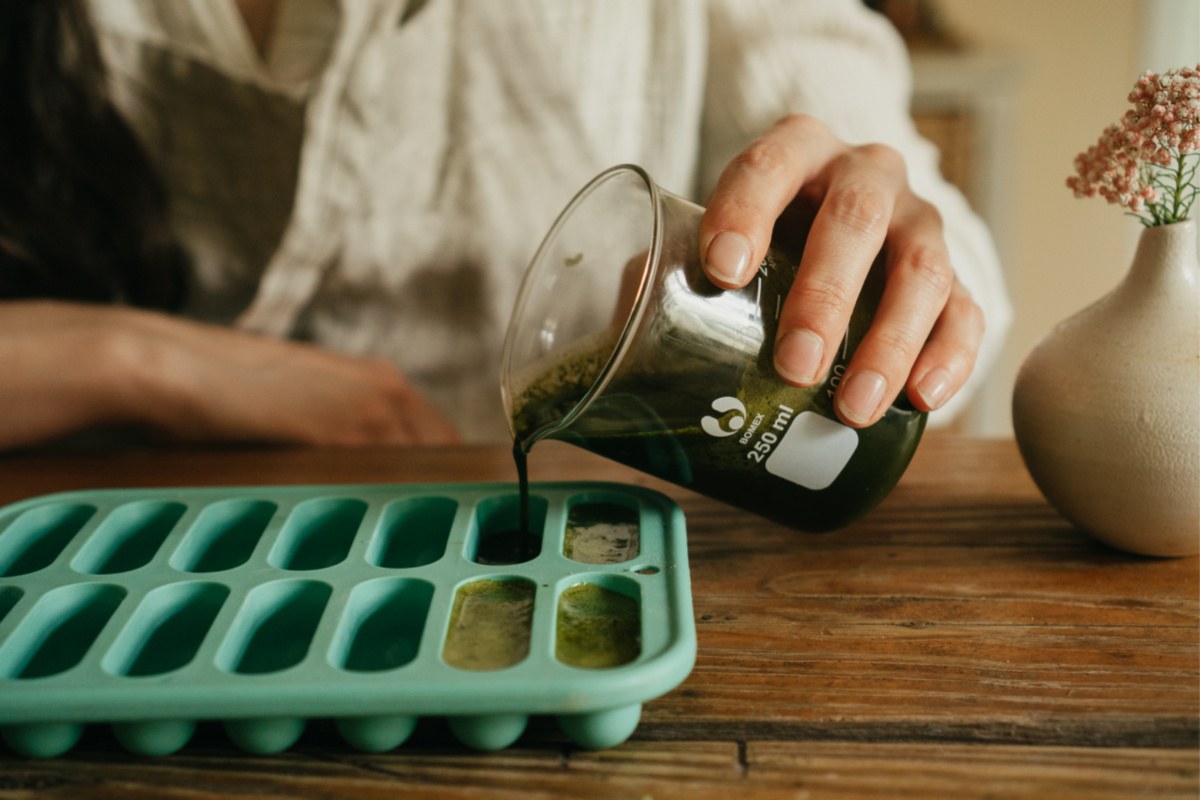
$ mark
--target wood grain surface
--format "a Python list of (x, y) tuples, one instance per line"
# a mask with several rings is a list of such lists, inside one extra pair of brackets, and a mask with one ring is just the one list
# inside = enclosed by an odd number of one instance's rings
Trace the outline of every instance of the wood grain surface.
[[(361, 754), (343, 744), (326, 721), (315, 721), (293, 749), (273, 757), (250, 756), (235, 749), (213, 723), (204, 725), (190, 744), (174, 756), (150, 759), (125, 754), (104, 726), (92, 726), (78, 748), (59, 758), (32, 762), (0, 748), (0, 797), (558, 797), (701, 798), (1200, 797), (1200, 572), (1197, 559), (1154, 559), (1128, 555), (1096, 543), (1064, 521), (1037, 493), (1012, 442), (929, 436), (898, 488), (874, 513), (841, 533), (804, 535), (556, 442), (537, 445), (529, 462), (533, 480), (614, 480), (650, 486), (672, 496), (685, 511), (699, 648), (695, 670), (678, 689), (646, 705), (632, 741), (611, 750), (590, 753), (568, 745), (551, 721), (535, 719), (520, 742), (502, 753), (477, 754), (456, 745), (439, 720), (423, 720), (413, 740), (388, 754)], [(507, 447), (465, 447), (435, 450), (184, 449), (23, 453), (0, 458), (0, 504), (61, 490), (133, 486), (512, 481), (515, 475)]]

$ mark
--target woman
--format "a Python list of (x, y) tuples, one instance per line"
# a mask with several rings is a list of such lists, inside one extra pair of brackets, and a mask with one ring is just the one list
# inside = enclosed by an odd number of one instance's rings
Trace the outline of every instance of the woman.
[(556, 212), (590, 176), (617, 162), (639, 162), (668, 189), (708, 201), (699, 244), (709, 276), (723, 288), (744, 285), (761, 259), (777, 219), (792, 205), (819, 207), (815, 227), (781, 319), (775, 366), (786, 381), (811, 386), (827, 371), (867, 268), (886, 240), (890, 278), (882, 307), (839, 388), (837, 412), (849, 426), (871, 425), (902, 390), (918, 408), (951, 410), (978, 357), (994, 359), (1010, 314), (990, 241), (963, 201), (937, 174), (935, 153), (916, 136), (906, 112), (907, 75), (902, 45), (884, 21), (852, 2), (551, 2), (260, 0), (105, 0), (92, 7), (98, 50), (82, 8), (61, 0), (8, 4), (4, 48), (4, 118), (22, 120), (4, 140), (4, 163), (30, 159), (30, 171), (6, 171), (2, 185), (0, 315), (0, 448), (26, 445), (97, 425), (133, 423), (175, 439), (240, 439), (345, 444), (499, 438), (506, 431), (494, 382), (500, 342), (523, 266)]

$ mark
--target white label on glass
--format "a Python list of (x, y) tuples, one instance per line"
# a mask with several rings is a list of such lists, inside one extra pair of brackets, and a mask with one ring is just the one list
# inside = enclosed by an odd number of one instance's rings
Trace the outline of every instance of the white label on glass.
[(811, 490), (820, 490), (828, 487), (841, 473), (857, 448), (858, 434), (856, 430), (811, 411), (804, 411), (790, 425), (766, 461), (765, 466), (769, 473)]

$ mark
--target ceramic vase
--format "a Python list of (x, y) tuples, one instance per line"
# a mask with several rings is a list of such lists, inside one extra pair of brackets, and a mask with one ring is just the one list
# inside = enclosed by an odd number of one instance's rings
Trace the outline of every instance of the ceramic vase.
[(1025, 464), (1042, 493), (1069, 521), (1098, 539), (1120, 549), (1153, 556), (1185, 556), (1200, 553), (1200, 269), (1197, 258), (1195, 221), (1144, 229), (1128, 275), (1111, 293), (1057, 326), (1033, 350), (1022, 365), (1015, 384), (1012, 407), (1014, 431)]

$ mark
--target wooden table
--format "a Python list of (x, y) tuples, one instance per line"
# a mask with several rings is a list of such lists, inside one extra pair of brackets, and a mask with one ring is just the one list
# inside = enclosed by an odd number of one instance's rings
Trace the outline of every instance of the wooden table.
[[(0, 748), (0, 798), (423, 797), (735, 798), (986, 797), (1072, 798), (1197, 797), (1200, 793), (1200, 655), (1197, 559), (1159, 560), (1123, 554), (1094, 543), (1061, 519), (1036, 492), (1011, 442), (928, 437), (896, 492), (868, 518), (839, 534), (802, 535), (558, 443), (539, 444), (530, 463), (534, 480), (618, 480), (651, 486), (675, 497), (686, 513), (699, 650), (695, 670), (679, 689), (647, 705), (632, 740), (608, 751), (588, 752), (566, 745), (551, 722), (535, 720), (519, 743), (499, 753), (477, 754), (453, 743), (440, 720), (422, 721), (414, 738), (395, 751), (371, 755), (351, 750), (325, 722), (312, 725), (294, 748), (276, 756), (249, 756), (228, 743), (218, 726), (203, 725), (189, 745), (175, 755), (153, 759), (127, 755), (104, 726), (92, 726), (77, 748), (55, 760), (29, 761)], [(0, 503), (53, 491), (92, 487), (513, 480), (507, 447), (471, 447), (451, 450), (365, 450), (228, 449), (136, 451), (113, 454), (26, 454), (0, 458)]]

